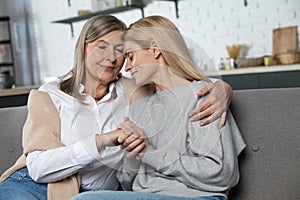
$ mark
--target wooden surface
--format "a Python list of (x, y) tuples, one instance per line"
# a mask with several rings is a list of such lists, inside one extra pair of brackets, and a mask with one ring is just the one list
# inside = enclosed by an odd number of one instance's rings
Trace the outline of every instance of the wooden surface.
[(273, 56), (274, 56), (281, 53), (296, 52), (297, 50), (297, 26), (290, 26), (292, 27), (288, 27), (273, 29)]
[(231, 75), (246, 74), (261, 73), (280, 72), (281, 72), (300, 71), (300, 64), (292, 64), (288, 65), (283, 65), (265, 66), (256, 67), (240, 68), (228, 70), (222, 70), (206, 71), (203, 73), (207, 76), (216, 76)]
[(21, 95), (25, 94), (29, 94), (30, 90), (35, 89), (36, 89), (40, 86), (35, 85), (37, 86), (30, 86), (18, 87), (11, 89), (4, 89), (0, 90), (0, 97), (9, 96)]

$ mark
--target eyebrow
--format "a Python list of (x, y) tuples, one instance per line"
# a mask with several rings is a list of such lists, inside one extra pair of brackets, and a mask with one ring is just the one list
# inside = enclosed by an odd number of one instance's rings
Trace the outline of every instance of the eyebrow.
[(129, 48), (125, 50), (124, 53), (126, 55), (134, 50), (131, 48)]
[(110, 44), (108, 42), (102, 39), (96, 41), (99, 43), (103, 43), (101, 42), (108, 44)]
[[(101, 39), (96, 41), (99, 43), (104, 43), (108, 45), (110, 45), (110, 43), (105, 40)], [(123, 46), (123, 43), (119, 43), (119, 44), (113, 46), (116, 47)]]

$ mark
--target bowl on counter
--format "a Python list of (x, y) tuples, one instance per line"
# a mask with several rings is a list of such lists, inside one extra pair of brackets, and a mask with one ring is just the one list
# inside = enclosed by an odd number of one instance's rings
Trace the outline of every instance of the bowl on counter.
[(238, 58), (237, 57), (236, 62), (238, 66), (238, 68), (243, 68), (252, 67), (263, 66), (264, 64), (264, 57), (258, 57), (256, 58)]
[(290, 52), (288, 53), (284, 53), (276, 54), (275, 57), (276, 63), (281, 64), (293, 64), (300, 63), (300, 52)]

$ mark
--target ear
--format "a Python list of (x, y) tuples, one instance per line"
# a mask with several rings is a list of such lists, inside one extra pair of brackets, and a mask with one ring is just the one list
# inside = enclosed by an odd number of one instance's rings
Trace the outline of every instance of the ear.
[(152, 41), (151, 44), (151, 48), (150, 48), (153, 53), (154, 53), (155, 57), (155, 59), (159, 58), (159, 57), (161, 54), (160, 48), (158, 47), (154, 41)]

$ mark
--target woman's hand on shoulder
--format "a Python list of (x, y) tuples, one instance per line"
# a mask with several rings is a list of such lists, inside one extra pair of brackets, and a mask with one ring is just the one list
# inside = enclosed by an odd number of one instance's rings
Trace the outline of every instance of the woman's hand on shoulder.
[(190, 119), (193, 121), (200, 120), (200, 125), (203, 126), (208, 124), (220, 118), (220, 123), (219, 121), (218, 127), (221, 128), (225, 123), (226, 118), (227, 110), (232, 99), (233, 92), (231, 86), (225, 82), (220, 80), (218, 80), (218, 81), (210, 83), (209, 83), (204, 87), (196, 94), (199, 96), (203, 96), (208, 95), (208, 96), (205, 101), (204, 101), (198, 106), (193, 110), (190, 113)]

